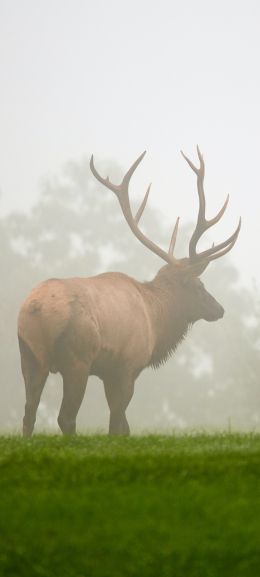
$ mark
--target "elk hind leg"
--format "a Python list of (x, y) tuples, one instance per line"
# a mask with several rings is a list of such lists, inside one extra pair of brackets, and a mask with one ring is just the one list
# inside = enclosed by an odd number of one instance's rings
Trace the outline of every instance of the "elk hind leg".
[(84, 362), (77, 362), (63, 372), (63, 397), (58, 418), (58, 424), (63, 434), (72, 434), (76, 433), (76, 418), (84, 397), (89, 373), (89, 368)]
[(42, 367), (28, 346), (20, 339), (21, 363), (22, 371), (24, 379), (26, 396), (25, 411), (23, 422), (23, 436), (28, 437), (32, 435), (36, 418), (36, 415), (42, 392), (49, 373), (49, 371), (46, 367)]

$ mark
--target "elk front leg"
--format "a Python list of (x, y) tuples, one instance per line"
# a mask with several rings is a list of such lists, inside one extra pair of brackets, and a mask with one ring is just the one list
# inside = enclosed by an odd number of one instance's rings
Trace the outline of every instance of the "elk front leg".
[(126, 435), (130, 435), (130, 430), (125, 412), (129, 403), (132, 398), (134, 390), (134, 380), (124, 378), (118, 383), (114, 380), (109, 379), (104, 381), (104, 386), (106, 398), (109, 406), (110, 411), (109, 434), (113, 435), (117, 435), (121, 434)]
[(79, 363), (63, 372), (63, 397), (58, 419), (59, 426), (63, 434), (72, 434), (76, 433), (76, 418), (84, 397), (90, 368), (83, 363)]

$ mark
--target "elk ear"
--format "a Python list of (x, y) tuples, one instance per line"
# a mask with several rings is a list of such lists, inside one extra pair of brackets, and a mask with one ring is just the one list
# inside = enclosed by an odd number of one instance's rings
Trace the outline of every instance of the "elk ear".
[(190, 276), (198, 277), (204, 272), (210, 261), (207, 259), (200, 262), (192, 264), (191, 263), (188, 268)]
[(184, 283), (184, 284), (189, 281), (189, 279), (196, 277), (199, 277), (204, 271), (208, 265), (210, 261), (208, 259), (200, 262), (189, 264), (187, 264), (187, 265), (182, 272), (182, 279)]

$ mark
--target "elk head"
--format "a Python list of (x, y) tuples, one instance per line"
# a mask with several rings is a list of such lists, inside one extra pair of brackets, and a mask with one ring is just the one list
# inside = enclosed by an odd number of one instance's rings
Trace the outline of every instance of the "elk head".
[(140, 229), (138, 225), (146, 205), (151, 185), (149, 185), (143, 200), (135, 216), (133, 216), (129, 199), (129, 186), (131, 177), (142, 160), (146, 152), (141, 154), (129, 169), (119, 185), (114, 184), (107, 178), (101, 177), (95, 167), (92, 154), (90, 166), (92, 172), (98, 181), (115, 193), (119, 201), (124, 217), (133, 233), (144, 245), (167, 263), (158, 273), (153, 283), (171, 287), (173, 291), (181, 291), (181, 307), (188, 323), (193, 323), (200, 319), (214, 321), (223, 317), (224, 309), (205, 288), (199, 278), (210, 262), (223, 256), (231, 250), (237, 239), (241, 226), (241, 218), (234, 233), (224, 241), (201, 252), (197, 252), (197, 245), (204, 232), (220, 221), (227, 207), (229, 196), (216, 216), (208, 220), (205, 215), (206, 206), (204, 188), (205, 163), (198, 146), (199, 167), (195, 166), (189, 158), (182, 154), (185, 159), (197, 176), (197, 188), (199, 200), (199, 208), (196, 226), (189, 243), (189, 257), (180, 259), (174, 258), (174, 250), (176, 242), (179, 222), (179, 216), (176, 221), (171, 238), (168, 252), (165, 251), (148, 238)]

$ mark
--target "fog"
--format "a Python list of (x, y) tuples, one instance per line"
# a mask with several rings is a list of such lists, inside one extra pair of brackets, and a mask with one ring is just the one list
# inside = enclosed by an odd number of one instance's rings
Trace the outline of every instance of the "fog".
[[(24, 400), (24, 387), (20, 370), (16, 333), (16, 318), (22, 300), (36, 283), (48, 277), (91, 275), (104, 270), (121, 270), (142, 280), (151, 278), (161, 265), (160, 259), (153, 256), (133, 238), (122, 218), (116, 200), (94, 183), (88, 167), (91, 152), (105, 175), (109, 173), (117, 180), (144, 149), (147, 153), (134, 178), (131, 190), (134, 207), (138, 204), (149, 182), (153, 182), (148, 207), (142, 222), (154, 240), (166, 248), (176, 216), (181, 216), (177, 255), (186, 256), (189, 236), (197, 215), (196, 178), (180, 154), (181, 149), (196, 163), (196, 143), (200, 145), (206, 164), (207, 213), (209, 217), (217, 212), (229, 192), (230, 202), (222, 222), (205, 238), (205, 246), (222, 241), (232, 233), (241, 214), (242, 228), (238, 241), (229, 256), (211, 264), (202, 281), (227, 310), (223, 321), (210, 324), (202, 322), (194, 327), (171, 361), (157, 371), (146, 370), (137, 382), (135, 396), (127, 412), (132, 431), (185, 429), (189, 428), (259, 430), (260, 417), (259, 360), (259, 294), (260, 273), (254, 257), (259, 245), (260, 184), (259, 169), (259, 3), (253, 0), (224, 2), (188, 1), (138, 1), (38, 0), (0, 0), (0, 67), (1, 71), (0, 142), (0, 234), (2, 241), (1, 282), (1, 367), (2, 371), (0, 429), (20, 431)], [(80, 430), (107, 430), (108, 412), (101, 383), (91, 378), (78, 420)], [(49, 378), (39, 410), (37, 429), (57, 430), (56, 420), (63, 386), (58, 376)]]

